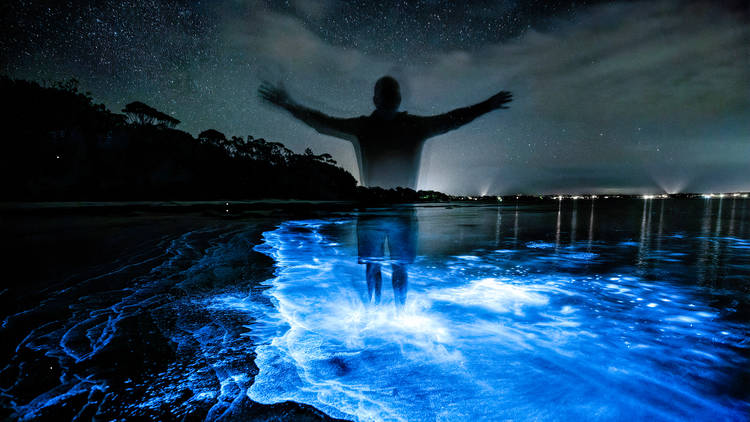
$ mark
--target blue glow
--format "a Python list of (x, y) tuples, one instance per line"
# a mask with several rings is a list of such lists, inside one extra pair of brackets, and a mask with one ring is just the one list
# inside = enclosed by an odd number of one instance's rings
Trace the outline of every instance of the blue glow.
[[(710, 397), (708, 387), (721, 380), (726, 365), (746, 363), (732, 348), (745, 343), (742, 328), (717, 320), (717, 312), (683, 286), (650, 283), (632, 275), (603, 275), (536, 274), (524, 268), (505, 268), (502, 254), (479, 252), (443, 260), (420, 257), (410, 269), (409, 295), (405, 309), (398, 310), (387, 293), (381, 306), (367, 306), (362, 269), (356, 262), (356, 247), (332, 243), (322, 233), (328, 221), (289, 222), (264, 236), (263, 250), (277, 262), (276, 278), (268, 281), (273, 307), (263, 307), (266, 319), (285, 329), (253, 332), (258, 341), (256, 364), (260, 370), (248, 392), (250, 398), (263, 404), (290, 400), (310, 404), (336, 417), (358, 420), (452, 420), (532, 418), (570, 420), (611, 419), (660, 420), (741, 420), (749, 404), (722, 397)], [(223, 304), (253, 313), (259, 310), (242, 300)], [(530, 248), (548, 250), (547, 244), (536, 243)], [(531, 265), (545, 256), (535, 256), (527, 262)]]
[[(354, 218), (290, 221), (264, 233), (260, 245), (254, 226), (241, 221), (195, 231), (163, 243), (164, 256), (115, 265), (102, 275), (50, 293), (49, 299), (2, 321), (5, 330), (34, 320), (60, 302), (70, 312), (32, 326), (16, 347), (16, 356), (1, 370), (5, 380), (18, 376), (14, 384), (2, 384), (0, 393), (20, 420), (48, 418), (60, 410), (75, 408), (80, 420), (109, 405), (112, 417), (161, 419), (167, 410), (173, 418), (242, 419), (252, 400), (267, 404), (291, 401), (309, 404), (335, 417), (357, 420), (745, 420), (750, 408), (741, 381), (750, 364), (749, 329), (740, 295), (750, 272), (747, 235), (740, 217), (721, 222), (711, 216), (679, 223), (682, 235), (650, 220), (648, 207), (628, 231), (607, 223), (573, 232), (575, 217), (560, 228), (556, 205), (542, 225), (523, 222), (538, 215), (510, 210), (503, 229), (500, 208), (419, 209), (420, 255), (408, 267), (409, 285), (405, 307), (396, 308), (390, 286), (391, 271), (387, 258), (383, 266), (383, 297), (380, 306), (369, 305), (363, 265), (358, 264), (356, 222)], [(24, 389), (35, 381), (28, 368), (41, 358), (58, 381), (30, 395)], [(141, 264), (148, 274), (111, 289), (112, 280)], [(132, 353), (154, 367), (109, 369)], [(267, 270), (270, 263), (276, 267), (273, 278)]]

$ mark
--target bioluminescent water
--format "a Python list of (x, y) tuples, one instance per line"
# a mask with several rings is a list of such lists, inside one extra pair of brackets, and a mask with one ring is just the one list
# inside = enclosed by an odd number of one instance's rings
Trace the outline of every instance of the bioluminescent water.
[[(334, 213), (319, 218), (279, 221), (259, 236), (241, 223), (193, 232), (170, 241), (170, 256), (129, 288), (80, 298), (70, 319), (34, 329), (22, 341), (9, 367), (21, 367), (23, 349), (37, 350), (54, 360), (61, 383), (26, 401), (13, 401), (17, 414), (30, 419), (63, 402), (100, 403), (119, 387), (93, 363), (132, 345), (125, 322), (146, 311), (152, 323), (146, 327), (169, 340), (158, 346), (157, 368), (129, 381), (138, 395), (107, 398), (120, 404), (119, 416), (155, 415), (167, 408), (177, 418), (201, 410), (208, 420), (235, 419), (254, 406), (293, 402), (314, 407), (332, 417), (358, 421), (383, 420), (747, 420), (750, 409), (750, 320), (747, 309), (750, 286), (750, 200), (678, 201), (564, 201), (538, 205), (460, 206), (421, 206), (412, 211), (416, 256), (411, 263), (397, 259), (405, 238), (392, 233), (377, 263), (382, 267), (382, 298), (377, 305), (371, 301), (361, 257), (363, 219), (393, 223), (394, 209)], [(391, 286), (393, 263), (407, 266), (406, 304), (400, 306)], [(17, 386), (4, 387), (5, 397), (22, 397)], [(273, 271), (259, 272), (264, 254)], [(18, 314), (6, 319), (5, 325), (23, 317)]]

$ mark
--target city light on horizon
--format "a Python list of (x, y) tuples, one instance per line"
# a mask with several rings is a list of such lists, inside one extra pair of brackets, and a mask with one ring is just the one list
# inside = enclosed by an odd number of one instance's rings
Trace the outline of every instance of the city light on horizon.
[[(581, 194), (577, 195), (562, 195), (558, 194), (552, 195), (536, 194), (538, 195), (511, 195), (510, 198), (516, 201), (523, 200), (530, 200), (547, 199), (559, 201), (568, 200), (593, 200), (600, 199), (604, 200), (613, 199), (620, 199), (637, 198), (645, 200), (664, 199), (692, 199), (696, 198), (711, 199), (722, 199), (726, 198), (739, 199), (745, 199), (750, 197), (750, 193), (744, 192), (722, 193), (691, 193), (669, 194), (665, 193), (661, 194), (643, 194), (633, 195), (629, 194), (611, 195)], [(489, 198), (502, 202), (504, 198), (508, 198), (510, 196), (497, 195), (495, 196), (473, 196), (455, 197), (458, 198), (464, 198), (474, 201), (480, 200), (485, 201)]]

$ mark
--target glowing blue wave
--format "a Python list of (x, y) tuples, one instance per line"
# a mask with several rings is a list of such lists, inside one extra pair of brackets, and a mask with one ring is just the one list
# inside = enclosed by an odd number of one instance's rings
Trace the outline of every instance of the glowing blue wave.
[[(276, 277), (266, 283), (273, 307), (254, 304), (252, 298), (217, 298), (213, 305), (261, 315), (265, 322), (252, 325), (258, 371), (248, 397), (263, 404), (291, 400), (312, 405), (335, 417), (359, 420), (614, 420), (743, 420), (750, 406), (717, 392), (737, 368), (748, 364), (735, 350), (749, 346), (742, 327), (720, 320), (717, 311), (703, 302), (689, 287), (672, 285), (668, 280), (650, 283), (629, 274), (593, 274), (578, 276), (563, 273), (533, 272), (533, 267), (546, 259), (554, 246), (535, 242), (526, 246), (536, 253), (524, 264), (509, 265), (510, 250), (486, 251), (444, 259), (421, 257), (409, 269), (409, 290), (406, 308), (397, 310), (386, 288), (380, 307), (364, 305), (367, 295), (362, 266), (357, 264), (356, 246), (323, 235), (332, 224), (352, 225), (352, 221), (291, 221), (264, 235), (264, 244), (259, 249), (276, 260)], [(568, 260), (587, 262), (597, 255), (578, 251), (565, 251)]]
[[(208, 420), (218, 419), (231, 407), (234, 400), (243, 396), (252, 382), (250, 349), (240, 332), (246, 329), (230, 316), (212, 314), (200, 296), (212, 296), (229, 287), (236, 291), (236, 284), (246, 269), (247, 257), (255, 240), (245, 226), (231, 232), (223, 227), (189, 232), (165, 243), (163, 256), (120, 266), (102, 275), (75, 284), (53, 293), (35, 308), (7, 317), (3, 322), (4, 328), (64, 307), (67, 313), (59, 312), (56, 319), (32, 329), (15, 349), (19, 356), (27, 349), (49, 358), (51, 373), (59, 372), (57, 385), (26, 400), (23, 392), (15, 393), (36, 380), (26, 378), (24, 358), (16, 356), (2, 370), (16, 369), (18, 376), (14, 383), (0, 389), (19, 419), (67, 418), (55, 415), (58, 410), (80, 406), (72, 415), (72, 420), (88, 420), (103, 407), (113, 408), (123, 417), (160, 417), (166, 408), (173, 417), (183, 417), (195, 413), (198, 408), (208, 410)], [(132, 370), (116, 365), (134, 352), (141, 353), (151, 366), (162, 371), (154, 374), (149, 367)], [(176, 357), (162, 355), (154, 341), (164, 337), (171, 341), (176, 350)], [(147, 274), (132, 281), (126, 273), (128, 269), (140, 264), (149, 270)], [(127, 287), (121, 288), (112, 280), (122, 274)], [(141, 321), (151, 325), (152, 333), (142, 331)], [(131, 379), (135, 375), (147, 375), (145, 379)], [(133, 343), (142, 350), (132, 351)], [(163, 349), (168, 351), (172, 348), (164, 343)], [(104, 291), (96, 283), (104, 283)]]
[[(397, 311), (389, 287), (389, 267), (385, 264), (383, 304), (368, 307), (363, 267), (358, 264), (353, 219), (289, 221), (264, 235), (257, 249), (275, 260), (276, 276), (258, 285), (266, 277), (265, 262), (257, 262), (256, 231), (243, 224), (195, 231), (165, 242), (165, 256), (127, 262), (101, 276), (62, 289), (37, 306), (4, 319), (4, 330), (52, 313), (49, 323), (35, 325), (16, 347), (16, 356), (2, 369), (3, 381), (19, 373), (14, 382), (0, 386), (0, 393), (20, 419), (33, 420), (76, 405), (75, 417), (83, 421), (108, 404), (120, 418), (206, 415), (207, 420), (242, 418), (253, 400), (266, 404), (290, 400), (315, 406), (333, 416), (357, 420), (746, 420), (750, 404), (727, 392), (746, 368), (749, 345), (747, 324), (728, 322), (726, 310), (710, 306), (708, 291), (674, 282), (668, 276), (654, 281), (638, 277), (640, 266), (658, 262), (659, 275), (670, 262), (681, 272), (690, 247), (677, 233), (678, 247), (640, 242), (563, 243), (498, 241), (483, 250), (460, 250), (420, 257), (410, 267), (407, 306)], [(35, 382), (23, 371), (39, 357), (47, 359), (59, 383), (29, 395), (24, 389)], [(747, 238), (708, 236), (696, 240), (708, 252), (719, 245), (738, 252), (750, 248)], [(155, 366), (137, 369), (141, 379), (131, 379), (129, 369), (107, 370), (131, 353), (138, 353)], [(708, 272), (747, 264), (741, 254), (721, 262), (699, 256)], [(612, 263), (612, 256), (636, 248), (638, 265), (622, 259), (610, 274), (595, 271)], [(150, 270), (147, 275), (117, 285), (116, 278), (138, 264)], [(158, 340), (168, 355), (159, 355)]]

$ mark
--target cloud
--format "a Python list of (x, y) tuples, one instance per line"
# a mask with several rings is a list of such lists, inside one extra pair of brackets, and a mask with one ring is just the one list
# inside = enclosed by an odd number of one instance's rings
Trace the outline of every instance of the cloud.
[[(557, 31), (545, 33), (530, 31), (515, 41), (485, 47), (475, 52), (455, 52), (436, 56), (434, 62), (414, 73), (420, 75), (411, 85), (422, 103), (438, 103), (443, 96), (458, 104), (462, 92), (476, 99), (492, 86), (512, 89), (517, 97), (506, 117), (488, 117), (478, 124), (484, 134), (472, 131), (447, 135), (451, 140), (431, 150), (430, 169), (421, 179), (431, 187), (462, 192), (475, 186), (458, 167), (470, 168), (492, 164), (513, 170), (495, 184), (499, 191), (507, 188), (575, 191), (597, 185), (596, 181), (629, 189), (659, 189), (655, 174), (689, 190), (721, 185), (723, 179), (731, 178), (736, 188), (740, 177), (727, 174), (709, 181), (699, 178), (722, 163), (738, 172), (737, 157), (750, 157), (750, 27), (741, 17), (721, 7), (699, 2), (642, 2), (601, 5), (580, 14), (574, 22), (560, 25)], [(553, 176), (539, 170), (557, 166), (560, 161), (567, 165)], [(453, 146), (469, 143), (477, 146), (467, 152)], [(684, 180), (686, 172), (694, 175), (694, 183)], [(663, 169), (671, 168), (674, 176), (665, 175)], [(502, 127), (500, 137), (491, 126)], [(447, 94), (438, 87), (448, 87), (453, 92)], [(559, 179), (568, 181), (568, 187), (560, 186)], [(745, 176), (744, 189), (750, 189), (750, 183)]]
[[(510, 110), (484, 117), (471, 125), (431, 141), (425, 150), (420, 186), (454, 192), (533, 190), (544, 192), (619, 187), (625, 190), (661, 190), (664, 185), (703, 189), (713, 184), (701, 178), (726, 162), (726, 169), (737, 168), (737, 157), (750, 157), (750, 53), (750, 26), (736, 13), (708, 2), (661, 1), (605, 4), (581, 10), (574, 21), (560, 21), (548, 32), (530, 30), (517, 39), (481, 47), (471, 51), (426, 51), (416, 59), (393, 60), (326, 43), (299, 18), (249, 3), (250, 14), (226, 19), (224, 37), (229, 49), (252, 63), (256, 79), (285, 79), (294, 95), (305, 103), (337, 115), (369, 114), (372, 83), (386, 72), (395, 75), (404, 86), (404, 108), (417, 114), (432, 114), (479, 101), (500, 89), (511, 89), (517, 97)], [(351, 147), (317, 134), (273, 110), (253, 108), (259, 118), (283, 126), (283, 130), (266, 125), (263, 131), (295, 147), (296, 142), (331, 151), (347, 169), (357, 174)], [(320, 21), (332, 9), (330, 3), (320, 2), (305, 13)], [(737, 179), (730, 170), (722, 172), (724, 178)]]

